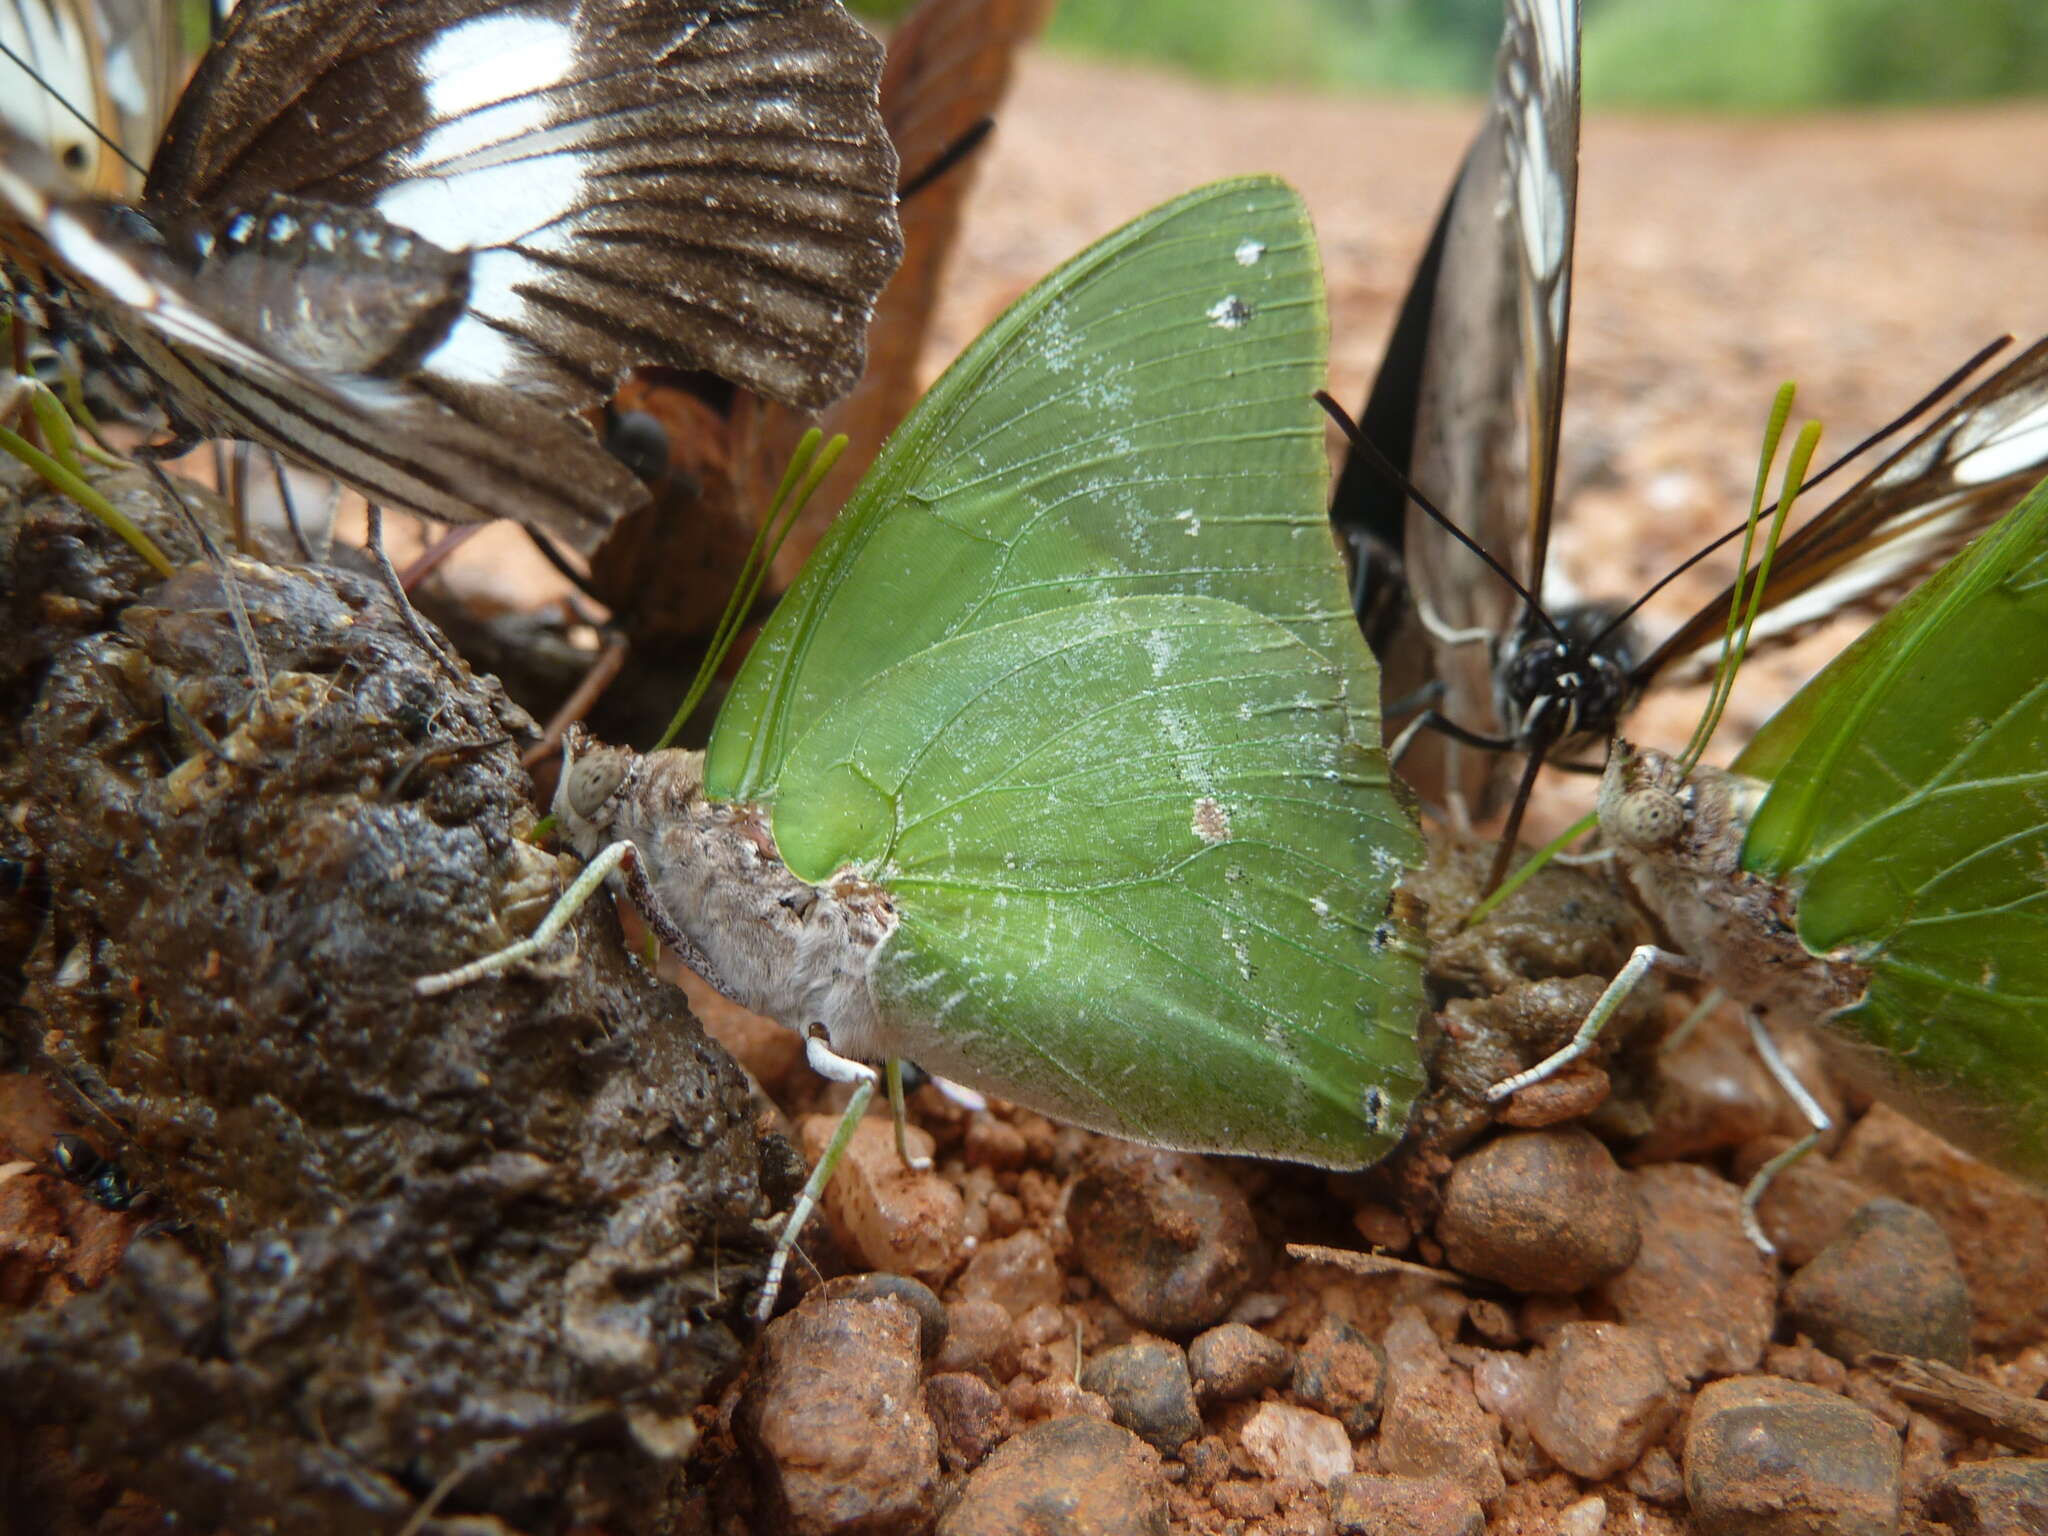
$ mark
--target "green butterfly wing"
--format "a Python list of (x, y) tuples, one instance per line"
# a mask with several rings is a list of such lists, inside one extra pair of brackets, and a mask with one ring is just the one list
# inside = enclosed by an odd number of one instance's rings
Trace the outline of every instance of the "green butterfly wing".
[(1745, 838), (1744, 867), (1794, 885), (1800, 939), (1815, 954), (1847, 953), (1873, 971), (1867, 998), (1834, 1021), (1874, 1046), (1937, 1105), (1976, 1123), (1958, 1127), (1967, 1138), (2035, 1177), (2048, 1177), (2048, 485), (2044, 485), (1871, 629), (1773, 718), (1734, 766), (1772, 783)]
[(852, 866), (888, 889), (899, 918), (871, 977), (888, 1050), (1058, 1117), (1160, 1144), (1362, 1166), (1392, 1146), (1420, 1080), (1421, 953), (1395, 887), (1424, 851), (1378, 746), (1377, 671), (1360, 638), (1324, 515), (1327, 468), (1314, 393), (1325, 371), (1321, 280), (1304, 211), (1284, 184), (1260, 178), (1205, 189), (1155, 211), (1086, 252), (1025, 297), (962, 357), (890, 443), (757, 642), (714, 729), (705, 776), (712, 797), (768, 802), (782, 859), (809, 882)]
[[(1298, 197), (1279, 180), (1254, 177), (1204, 188), (1154, 210), (1090, 248), (1025, 295), (957, 360), (885, 447), (753, 647), (723, 708), (707, 751), (706, 786), (713, 798), (772, 802), (794, 739), (829, 706), (879, 671), (949, 637), (1055, 606), (1172, 591), (1232, 599), (1278, 619), (1357, 682), (1373, 666), (1348, 614), (1327, 530), (1311, 504), (1328, 477), (1321, 416), (1312, 395), (1324, 383), (1326, 343), (1321, 281), (1312, 232)], [(1377, 713), (1369, 693), (1352, 688), (1361, 741), (1377, 740)]]
[(1415, 830), (1388, 790), (1383, 756), (1353, 739), (1342, 678), (1281, 625), (1236, 603), (1190, 596), (1136, 596), (1042, 612), (948, 640), (891, 669), (830, 712), (800, 740), (786, 771), (805, 790), (777, 806), (774, 832), (788, 862), (821, 871), (857, 865), (890, 890), (901, 920), (871, 981), (899, 1049), (927, 1067), (1084, 1125), (1158, 1144), (1357, 1166), (1393, 1144), (1416, 1088), (1421, 952), (1385, 913)]

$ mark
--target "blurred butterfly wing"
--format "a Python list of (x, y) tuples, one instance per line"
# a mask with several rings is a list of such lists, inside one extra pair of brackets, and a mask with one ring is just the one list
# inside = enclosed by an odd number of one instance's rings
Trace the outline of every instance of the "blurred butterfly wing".
[[(1784, 540), (1777, 551), (1750, 649), (1787, 642), (1843, 612), (1887, 610), (1891, 602), (2009, 510), (2048, 469), (2048, 339), (2043, 339), (1978, 384), (1850, 489)], [(1733, 590), (1731, 585), (1661, 642), (1636, 670), (1637, 685), (1697, 683), (1715, 666)]]
[[(102, 24), (104, 39), (103, 89), (118, 127), (115, 136), (134, 164), (147, 168), (190, 66), (179, 24), (181, 7), (159, 0), (91, 0)], [(129, 198), (139, 192), (140, 178), (119, 161), (92, 190)]]
[(1834, 1022), (1857, 1035), (1926, 1114), (2007, 1167), (2048, 1180), (2048, 887), (2041, 874), (2048, 865), (2048, 485), (2043, 486), (1859, 638), (1765, 726), (1734, 766), (1772, 783), (1746, 833), (1744, 869), (1791, 885), (1800, 940), (1814, 954), (1844, 956), (1870, 968), (1869, 994)]
[[(1332, 493), (1330, 517), (1352, 565), (1353, 604), (1359, 623), (1382, 664), (1383, 682), (1391, 699), (1427, 680), (1426, 646), (1398, 647), (1391, 643), (1405, 612), (1410, 630), (1415, 629), (1402, 565), (1408, 506), (1406, 493), (1373, 457), (1355, 447), (1346, 453)], [(1427, 365), (1438, 280), (1463, 173), (1453, 183), (1403, 301), (1369, 395), (1356, 421), (1360, 432), (1386, 464), (1413, 482), (1417, 418)], [(1405, 685), (1395, 675), (1398, 666), (1414, 675)]]
[(555, 532), (582, 550), (592, 546), (639, 488), (624, 467), (599, 449), (581, 420), (509, 392), (477, 392), (465, 411), (452, 410), (424, 391), (391, 379), (302, 368), (218, 318), (234, 309), (219, 290), (170, 262), (159, 249), (127, 239), (109, 227), (107, 204), (75, 196), (48, 158), (0, 128), (0, 214), (0, 249), (20, 267), (56, 269), (66, 285), (101, 296), (95, 312), (173, 399), (183, 416), (213, 423), (355, 485), (371, 498), (453, 521), (475, 521), (480, 507)]
[(607, 397), (626, 368), (645, 360), (704, 370), (795, 405), (823, 405), (859, 378), (867, 312), (901, 252), (893, 211), (895, 159), (874, 103), (882, 47), (833, 3), (647, 0), (331, 0), (246, 0), (196, 74), (151, 169), (144, 208), (165, 221), (197, 208), (254, 207), (273, 192), (376, 212), (447, 250), (474, 252), (469, 308), (422, 370), (455, 384), (548, 391), (574, 409)]
[[(105, 142), (118, 144), (137, 165), (146, 165), (176, 93), (183, 66), (177, 33), (176, 8), (162, 0), (0, 0), (0, 42), (34, 69), (41, 83), (26, 75), (12, 60), (0, 54), (0, 121), (45, 150), (77, 189), (113, 196), (132, 194), (138, 179)], [(66, 102), (95, 126), (97, 135), (66, 107)]]
[[(1578, 7), (1572, 0), (1510, 0), (1488, 119), (1467, 155), (1396, 327), (1395, 340), (1364, 414), (1380, 446), (1435, 506), (1535, 590), (1542, 582), (1554, 496), (1575, 224), (1579, 106)], [(1413, 604), (1426, 605), (1441, 629), (1505, 635), (1521, 615), (1517, 597), (1417, 507), (1407, 507), (1396, 544)], [(1445, 643), (1411, 619), (1383, 650), (1390, 703), (1434, 680), (1443, 684), (1438, 710), (1471, 730), (1497, 732), (1491, 648), (1483, 642)], [(1428, 798), (1442, 798), (1455, 759), (1457, 786), (1483, 814), (1497, 787), (1503, 764), (1425, 736), (1412, 745), (1401, 770)], [(1344, 469), (1333, 519), (1384, 538), (1401, 494), (1352, 501), (1378, 474), (1354, 452)], [(1413, 425), (1409, 442), (1394, 440), (1404, 423)]]
[(1580, 110), (1579, 7), (1576, 0), (1512, 0), (1499, 69), (1495, 108), (1508, 120), (1502, 140), (1515, 234), (1518, 320), (1522, 331), (1520, 396), (1527, 418), (1528, 468), (1522, 481), (1526, 556), (1521, 573), (1532, 592), (1542, 598), (1557, 477), (1575, 239)]

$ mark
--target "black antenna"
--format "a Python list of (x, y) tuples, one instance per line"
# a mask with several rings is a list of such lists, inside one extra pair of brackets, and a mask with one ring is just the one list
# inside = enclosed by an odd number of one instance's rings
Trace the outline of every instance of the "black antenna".
[[(1908, 409), (1846, 451), (1801, 485), (1797, 494), (1802, 495), (1926, 413), (2014, 340), (2009, 334), (1987, 344)], [(1751, 524), (1747, 519), (1720, 535), (1657, 580), (1598, 633), (1591, 645), (1595, 649), (1624, 625), (1666, 586), (1742, 535)], [(1778, 510), (1776, 499), (1758, 513), (1759, 519), (1767, 521)]]
[(919, 172), (899, 182), (897, 201), (901, 205), (924, 191), (966, 159), (985, 141), (995, 126), (994, 116), (984, 115), (962, 132)]
[(1375, 471), (1388, 479), (1454, 539), (1473, 553), (1519, 597), (1528, 612), (1537, 618), (1561, 644), (1565, 637), (1537, 599), (1489, 552), (1441, 512), (1361, 430), (1346, 411), (1326, 390), (1318, 390), (1314, 398)]
[(0, 42), (0, 52), (33, 81), (54, 101), (66, 110), (97, 139), (139, 176), (147, 176), (146, 168), (135, 161), (120, 144), (110, 137), (84, 112), (70, 101), (24, 58), (4, 42)]

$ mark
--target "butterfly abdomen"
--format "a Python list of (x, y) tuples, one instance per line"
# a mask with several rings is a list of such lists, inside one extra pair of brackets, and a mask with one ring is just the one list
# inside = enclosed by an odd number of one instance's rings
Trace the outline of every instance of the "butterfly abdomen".
[(208, 298), (262, 336), (273, 353), (311, 370), (399, 379), (415, 371), (448, 336), (468, 304), (471, 287), (469, 254), (445, 249), (387, 220), (373, 208), (339, 206), (274, 193), (257, 207), (229, 211), (204, 225), (173, 232), (172, 256), (189, 271), (195, 295)]

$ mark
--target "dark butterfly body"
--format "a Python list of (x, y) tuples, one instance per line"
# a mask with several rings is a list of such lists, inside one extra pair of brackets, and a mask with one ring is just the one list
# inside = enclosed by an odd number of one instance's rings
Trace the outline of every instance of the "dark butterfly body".
[[(1384, 459), (1539, 599), (1545, 595), (1569, 314), (1579, 115), (1578, 5), (1571, 0), (1509, 0), (1491, 112), (1460, 169), (1406, 299), (1359, 428), (1374, 450), (1351, 452), (1332, 500), (1332, 522), (1352, 553), (1355, 609), (1385, 667), (1387, 710), (1432, 706), (1458, 742), (1418, 736), (1400, 768), (1429, 799), (1458, 794), (1480, 815), (1497, 808), (1505, 782), (1503, 751), (1564, 758), (1604, 743), (1649, 687), (1704, 677), (1719, 646), (1732, 593), (1723, 593), (1653, 647), (1642, 643), (1620, 604), (1564, 602), (1540, 614), (1409, 500), (1376, 459)], [(1751, 647), (1791, 637), (1842, 611), (1880, 609), (2011, 506), (2048, 466), (2048, 342), (2032, 347), (1953, 402), (1904, 446), (1785, 540), (1776, 553)]]
[(578, 419), (640, 361), (703, 369), (796, 405), (819, 406), (858, 379), (868, 310), (898, 257), (893, 154), (874, 102), (881, 48), (829, 0), (246, 0), (180, 97), (135, 209), (75, 197), (33, 147), (13, 139), (0, 163), (0, 250), (27, 305), (150, 401), (175, 439), (234, 435), (275, 448), (384, 502), (456, 522), (510, 515), (588, 549), (645, 491)]

